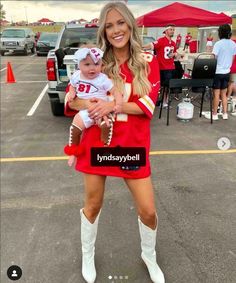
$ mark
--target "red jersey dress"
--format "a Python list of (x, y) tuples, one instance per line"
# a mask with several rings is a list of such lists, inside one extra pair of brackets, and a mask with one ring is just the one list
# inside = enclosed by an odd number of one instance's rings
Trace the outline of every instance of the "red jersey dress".
[[(158, 92), (160, 87), (160, 81), (159, 66), (155, 57), (148, 53), (143, 53), (145, 60), (148, 61), (150, 68), (149, 81), (151, 82), (152, 86), (151, 92), (147, 95), (140, 97), (133, 93), (132, 84), (133, 76), (128, 67), (127, 62), (120, 66), (120, 72), (125, 84), (125, 93), (123, 96), (123, 100), (127, 102), (134, 102), (143, 110), (144, 114), (140, 115), (134, 115), (121, 113), (117, 115), (113, 128), (113, 136), (109, 147), (114, 147), (118, 146), (123, 147), (145, 147), (146, 151), (146, 166), (141, 166), (136, 170), (124, 170), (120, 167), (106, 166), (91, 166), (90, 159), (91, 161), (91, 148), (96, 146), (100, 140), (101, 129), (96, 125), (94, 125), (89, 128), (85, 129), (82, 136), (81, 143), (85, 149), (78, 157), (75, 169), (82, 172), (97, 175), (114, 176), (126, 178), (144, 178), (150, 176), (151, 173), (149, 157), (150, 145), (150, 123), (158, 96)], [(65, 114), (70, 116), (71, 110), (66, 102), (65, 109)]]

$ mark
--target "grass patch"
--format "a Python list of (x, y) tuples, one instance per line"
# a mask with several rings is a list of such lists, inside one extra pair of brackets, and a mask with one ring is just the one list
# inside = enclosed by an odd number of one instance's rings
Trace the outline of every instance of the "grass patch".
[(30, 28), (32, 29), (34, 33), (41, 32), (59, 32), (63, 26), (63, 25), (44, 26), (33, 26), (27, 25), (29, 26), (13, 26), (1, 27), (1, 31), (6, 28)]

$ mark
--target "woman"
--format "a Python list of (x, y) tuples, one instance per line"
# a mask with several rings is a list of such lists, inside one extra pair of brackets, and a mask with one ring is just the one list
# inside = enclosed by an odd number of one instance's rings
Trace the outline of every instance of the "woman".
[[(213, 99), (213, 103), (212, 120), (219, 120), (217, 111), (221, 97), (223, 112), (222, 116), (223, 120), (228, 120), (227, 105), (227, 90), (229, 82), (230, 76), (230, 69), (232, 65), (234, 57), (236, 54), (236, 46), (235, 42), (231, 40), (231, 28), (229, 24), (224, 24), (219, 27), (218, 31), (218, 35), (220, 40), (215, 43), (212, 53), (214, 54), (217, 59), (216, 73), (215, 74), (213, 84), (213, 92), (214, 96)], [(211, 113), (206, 113), (204, 118), (211, 119)]]
[[(84, 279), (88, 282), (95, 282), (96, 272), (94, 261), (94, 253), (98, 222), (103, 200), (106, 176), (115, 176), (124, 178), (127, 185), (133, 196), (137, 208), (139, 228), (141, 238), (142, 258), (146, 264), (152, 281), (156, 283), (165, 283), (164, 276), (156, 261), (156, 254), (155, 250), (157, 226), (158, 222), (155, 205), (153, 188), (150, 176), (151, 172), (149, 159), (150, 139), (150, 120), (153, 114), (160, 84), (159, 69), (156, 59), (150, 54), (144, 54), (141, 50), (141, 43), (134, 17), (125, 4), (121, 2), (111, 2), (104, 6), (100, 15), (100, 25), (98, 31), (98, 47), (104, 51), (103, 61), (104, 67), (103, 71), (114, 81), (114, 85), (123, 93), (122, 113), (117, 115), (114, 125), (113, 136), (110, 146), (133, 147), (140, 146), (146, 148), (146, 166), (131, 167), (127, 166), (121, 167), (93, 167), (90, 163), (90, 149), (98, 144), (100, 137), (100, 129), (95, 125), (85, 130), (81, 142), (86, 150), (78, 156), (76, 169), (84, 173), (85, 195), (85, 203), (84, 208), (80, 210), (81, 216), (82, 266), (82, 272)], [(78, 110), (87, 108), (91, 118), (99, 118), (111, 112), (114, 107), (114, 101), (107, 102), (97, 99), (90, 101), (76, 99), (76, 101), (66, 105), (65, 113), (69, 114), (71, 108)]]
[(213, 37), (211, 33), (210, 33), (207, 38), (206, 48), (206, 52), (212, 52), (213, 44)]

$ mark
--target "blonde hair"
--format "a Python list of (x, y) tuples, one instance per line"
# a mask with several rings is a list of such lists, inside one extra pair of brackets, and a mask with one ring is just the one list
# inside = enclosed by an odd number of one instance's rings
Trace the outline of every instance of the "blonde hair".
[(148, 95), (151, 89), (151, 85), (148, 79), (149, 67), (148, 63), (144, 59), (142, 55), (141, 40), (138, 33), (138, 30), (134, 16), (132, 14), (125, 4), (121, 2), (110, 2), (104, 6), (100, 14), (99, 22), (99, 26), (97, 40), (98, 45), (104, 52), (103, 60), (104, 66), (103, 72), (107, 74), (114, 82), (114, 83), (122, 93), (124, 89), (124, 83), (122, 78), (120, 75), (119, 65), (117, 60), (114, 55), (112, 46), (107, 39), (106, 35), (105, 26), (106, 21), (107, 13), (113, 9), (120, 13), (123, 17), (130, 30), (130, 38), (129, 47), (130, 57), (128, 61), (128, 66), (134, 77), (132, 84), (133, 89), (134, 93), (140, 96)]

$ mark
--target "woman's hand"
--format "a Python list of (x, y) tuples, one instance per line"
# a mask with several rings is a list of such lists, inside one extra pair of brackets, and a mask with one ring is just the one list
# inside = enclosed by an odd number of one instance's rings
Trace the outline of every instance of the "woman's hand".
[(91, 98), (93, 99), (90, 99), (91, 104), (88, 109), (89, 117), (92, 119), (97, 119), (102, 118), (102, 117), (107, 115), (111, 112), (112, 112), (115, 105), (115, 102), (113, 101), (105, 101), (101, 99), (95, 98)]
[(93, 102), (89, 99), (79, 99), (78, 97), (73, 100), (74, 101), (69, 102), (69, 107), (74, 110), (79, 110), (77, 111), (90, 108), (94, 103), (95, 105), (95, 102)]

